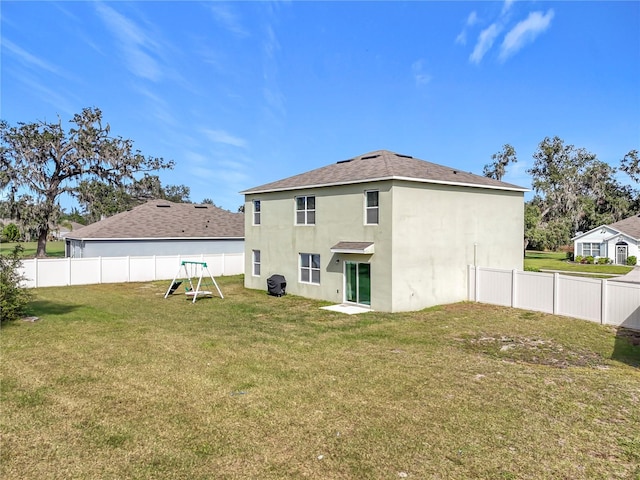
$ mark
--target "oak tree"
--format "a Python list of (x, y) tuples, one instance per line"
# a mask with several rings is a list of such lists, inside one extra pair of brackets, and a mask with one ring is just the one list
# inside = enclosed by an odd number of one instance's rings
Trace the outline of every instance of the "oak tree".
[(97, 108), (86, 108), (71, 118), (69, 131), (64, 130), (60, 117), (57, 122), (38, 121), (10, 126), (6, 121), (0, 121), (0, 189), (8, 189), (12, 211), (24, 223), (31, 225), (38, 242), (37, 257), (46, 256), (46, 243), (50, 228), (60, 214), (59, 199), (64, 194), (77, 195), (79, 184), (84, 180), (98, 180), (111, 185), (119, 185), (134, 180), (136, 174), (168, 168), (173, 168), (174, 162), (155, 157), (145, 156), (133, 147), (133, 141), (119, 136), (111, 136), (109, 123), (103, 124), (102, 111)]

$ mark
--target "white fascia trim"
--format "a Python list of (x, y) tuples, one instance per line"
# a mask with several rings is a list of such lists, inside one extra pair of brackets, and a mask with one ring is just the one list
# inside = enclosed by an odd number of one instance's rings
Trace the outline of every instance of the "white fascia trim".
[(297, 190), (311, 189), (325, 187), (368, 183), (391, 180), (400, 180), (413, 182), (457, 186), (486, 189), (509, 191), (527, 192), (531, 189), (508, 187), (485, 185), (473, 184), (461, 182), (454, 182), (424, 179), (419, 179), (411, 177), (404, 177), (392, 176), (390, 177), (383, 177), (351, 181), (338, 182), (322, 184), (316, 184), (300, 186), (276, 188), (260, 190), (249, 190), (241, 191), (240, 194), (249, 195), (275, 192)]
[(90, 241), (144, 241), (155, 240), (153, 241), (162, 240), (244, 240), (244, 237), (127, 237), (121, 238), (107, 237), (103, 238), (89, 237), (78, 238), (70, 237), (66, 237), (67, 240)]

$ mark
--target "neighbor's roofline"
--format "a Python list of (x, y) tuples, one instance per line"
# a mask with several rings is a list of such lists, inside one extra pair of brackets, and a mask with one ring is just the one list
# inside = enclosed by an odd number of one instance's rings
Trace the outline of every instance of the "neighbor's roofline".
[(601, 225), (581, 234), (573, 236), (570, 240), (575, 241), (596, 231), (596, 230), (605, 228), (611, 231), (614, 231), (615, 233), (604, 238), (604, 240), (609, 240), (617, 236), (622, 235), (626, 237), (635, 241), (640, 241), (640, 238), (637, 238), (623, 231), (606, 224)]
[(177, 237), (75, 237), (67, 235), (64, 239), (87, 241), (85, 240), (97, 241), (95, 240), (104, 241), (138, 241), (161, 240), (244, 240), (244, 236), (240, 237), (236, 236), (220, 237), (221, 236), (213, 237), (193, 237), (189, 236)]
[(419, 179), (414, 177), (392, 176), (387, 177), (382, 177), (367, 179), (319, 184), (313, 184), (298, 186), (261, 189), (249, 189), (238, 192), (244, 195), (296, 190), (334, 186), (368, 183), (391, 180), (398, 180), (424, 183), (481, 188), (499, 190), (526, 192), (531, 190), (516, 186), (512, 187), (476, 184), (461, 182), (455, 182), (426, 179)]

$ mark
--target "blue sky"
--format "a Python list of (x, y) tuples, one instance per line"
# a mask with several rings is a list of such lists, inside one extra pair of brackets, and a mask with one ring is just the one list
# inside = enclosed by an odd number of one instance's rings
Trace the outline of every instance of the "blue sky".
[(374, 150), (385, 149), (479, 174), (506, 142), (515, 147), (519, 160), (503, 180), (529, 187), (533, 152), (544, 137), (558, 135), (568, 144), (585, 148), (615, 166), (630, 149), (640, 149), (640, 2), (302, 2), (147, 2), (45, 2), (1, 1), (1, 118), (12, 124), (22, 121), (69, 119), (84, 107), (100, 107), (113, 134), (132, 139), (143, 154), (176, 160), (176, 169), (159, 174), (164, 184), (189, 185), (193, 202), (211, 197), (217, 205), (235, 211), (243, 201), (239, 191)]

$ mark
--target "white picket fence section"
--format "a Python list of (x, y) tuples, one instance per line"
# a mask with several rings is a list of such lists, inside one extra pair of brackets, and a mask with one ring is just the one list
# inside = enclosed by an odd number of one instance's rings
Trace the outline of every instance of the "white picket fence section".
[(22, 261), (21, 272), (25, 278), (24, 286), (29, 288), (110, 283), (138, 282), (173, 279), (178, 271), (182, 261), (191, 261), (206, 262), (209, 270), (213, 276), (235, 275), (244, 273), (244, 253), (224, 253), (223, 254), (195, 255), (104, 257), (81, 258), (39, 259), (26, 259)]
[(631, 329), (640, 330), (640, 285), (601, 279), (588, 278), (548, 273), (543, 273), (469, 266), (468, 300), (543, 312), (583, 319), (603, 324), (626, 327)]

